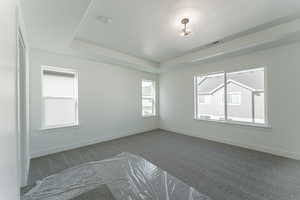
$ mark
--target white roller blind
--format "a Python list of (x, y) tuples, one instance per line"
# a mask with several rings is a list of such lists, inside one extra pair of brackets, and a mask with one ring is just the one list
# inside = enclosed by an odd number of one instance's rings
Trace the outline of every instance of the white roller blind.
[(74, 97), (75, 95), (75, 81), (74, 74), (61, 73), (57, 72), (48, 71), (44, 71), (43, 82), (43, 88), (44, 96), (61, 97)]
[(72, 124), (76, 123), (76, 103), (74, 99), (66, 99), (50, 98), (46, 98), (45, 101), (45, 121), (47, 126), (53, 126), (67, 124)]

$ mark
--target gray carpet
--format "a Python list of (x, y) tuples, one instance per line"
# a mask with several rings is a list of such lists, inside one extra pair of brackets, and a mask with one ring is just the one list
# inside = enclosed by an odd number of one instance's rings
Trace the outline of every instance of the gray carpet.
[[(300, 161), (280, 157), (236, 147), (187, 136), (177, 134), (160, 130), (140, 134), (76, 149), (34, 159), (31, 162), (29, 178), (29, 187), (23, 189), (22, 193), (29, 189), (35, 182), (35, 181), (67, 168), (86, 162), (108, 158), (122, 152), (129, 152), (140, 155), (201, 192), (209, 196), (214, 200), (300, 200)], [(84, 199), (91, 200), (97, 200), (95, 199), (85, 194)]]

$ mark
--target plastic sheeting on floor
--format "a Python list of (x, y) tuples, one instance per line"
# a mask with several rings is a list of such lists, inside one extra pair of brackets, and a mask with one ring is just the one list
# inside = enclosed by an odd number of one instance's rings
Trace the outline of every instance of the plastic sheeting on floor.
[(37, 182), (37, 185), (22, 197), (22, 200), (66, 200), (74, 198), (82, 194), (95, 189), (103, 185), (107, 186), (116, 200), (210, 200), (210, 198), (200, 193), (194, 189), (143, 158), (129, 153), (122, 153), (109, 159), (81, 164), (45, 178)]

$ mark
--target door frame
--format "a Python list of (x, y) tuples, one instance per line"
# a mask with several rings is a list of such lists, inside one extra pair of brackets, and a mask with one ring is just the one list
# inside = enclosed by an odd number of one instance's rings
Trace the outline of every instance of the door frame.
[[(30, 129), (29, 112), (29, 68), (27, 44), (22, 29), (24, 26), (19, 11), (17, 14), (17, 39), (16, 37), (17, 43), (17, 78), (16, 82), (17, 100), (17, 134), (18, 156), (18, 168), (20, 187), (23, 187), (27, 185), (28, 176), (30, 163), (29, 145), (30, 139), (29, 133)], [(20, 86), (21, 82), (21, 76), (24, 76), (24, 74), (21, 74), (21, 71), (25, 72), (25, 87), (21, 87), (25, 89), (25, 97), (21, 97), (21, 90)], [(21, 99), (25, 98), (26, 103), (25, 106), (25, 114), (21, 114)], [(20, 59), (20, 50), (22, 44), (24, 60), (23, 66), (21, 66)], [(26, 69), (21, 70), (21, 67), (23, 67)], [(25, 134), (25, 137), (24, 137), (20, 134)], [(25, 126), (22, 128), (22, 124)], [(21, 116), (25, 116), (25, 118)]]

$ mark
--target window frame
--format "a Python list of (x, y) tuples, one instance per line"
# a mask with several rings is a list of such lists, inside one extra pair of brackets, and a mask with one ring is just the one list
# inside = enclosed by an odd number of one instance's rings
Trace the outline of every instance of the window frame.
[[(79, 126), (79, 117), (78, 113), (79, 113), (78, 92), (78, 71), (74, 69), (69, 68), (65, 68), (48, 66), (41, 66), (41, 130), (55, 129), (60, 128), (74, 127)], [(46, 99), (71, 99), (75, 101), (75, 122), (73, 123), (66, 123), (54, 125), (50, 126), (45, 124), (45, 103)], [(49, 71), (57, 73), (67, 74), (71, 74), (74, 75), (74, 97), (66, 96), (45, 96), (44, 93), (44, 80), (43, 75), (44, 77), (44, 71)]]
[[(141, 84), (141, 113), (143, 118), (152, 117), (158, 116), (157, 115), (156, 102), (156, 81), (154, 80), (146, 79), (142, 79)], [(152, 82), (153, 84), (154, 92), (153, 97), (144, 97), (143, 94), (143, 82)], [(144, 115), (143, 108), (143, 101), (144, 99), (151, 100), (153, 105), (153, 109), (152, 107), (153, 114), (149, 115)]]
[[(269, 115), (269, 105), (268, 100), (269, 102), (268, 93), (268, 87), (267, 66), (254, 66), (256, 67), (240, 68), (239, 68), (231, 70), (226, 70), (214, 72), (205, 73), (197, 75), (194, 76), (194, 120), (200, 121), (213, 122), (223, 124), (228, 124), (246, 126), (262, 128), (271, 128), (270, 120)], [(227, 73), (238, 72), (255, 70), (259, 70), (257, 69), (264, 69), (264, 98), (265, 96), (264, 103), (264, 108), (265, 123), (245, 122), (228, 120), (227, 101), (227, 83)], [(207, 119), (199, 118), (198, 115), (198, 106), (197, 101), (198, 103), (197, 82), (197, 77), (214, 75), (224, 73), (224, 96), (226, 96), (226, 98), (224, 98), (224, 120)]]

